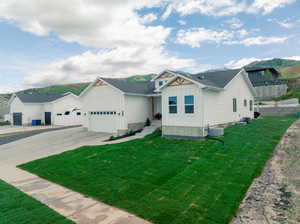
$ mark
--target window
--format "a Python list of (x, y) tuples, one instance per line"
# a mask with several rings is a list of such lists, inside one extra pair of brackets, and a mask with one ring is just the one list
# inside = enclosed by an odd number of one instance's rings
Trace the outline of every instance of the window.
[(76, 115), (79, 116), (81, 115), (81, 112), (77, 112)]
[(254, 110), (253, 109), (253, 101), (251, 100), (249, 101), (250, 111)]
[(244, 106), (247, 107), (247, 100), (245, 98), (244, 102)]
[(164, 82), (163, 81), (159, 81), (159, 86), (162, 86)]
[(66, 115), (70, 115), (70, 111), (67, 111), (63, 114)]
[(235, 98), (233, 98), (233, 112), (237, 112), (237, 99)]
[(60, 113), (58, 113), (57, 116), (62, 116), (62, 114)]
[(177, 97), (175, 96), (171, 96), (173, 97), (169, 97), (169, 113), (172, 114), (176, 114), (177, 112)]
[(186, 96), (184, 97), (185, 109), (185, 113), (191, 114), (194, 113), (194, 96), (192, 95), (188, 95), (190, 96)]

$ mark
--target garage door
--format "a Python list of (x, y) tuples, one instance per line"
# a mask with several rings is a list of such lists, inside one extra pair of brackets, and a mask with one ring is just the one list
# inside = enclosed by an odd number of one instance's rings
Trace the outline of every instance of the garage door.
[(13, 113), (13, 125), (21, 126), (22, 124), (22, 113)]
[(115, 111), (95, 111), (89, 113), (89, 129), (90, 131), (99, 132), (112, 133), (116, 133), (117, 131), (117, 124), (119, 116)]

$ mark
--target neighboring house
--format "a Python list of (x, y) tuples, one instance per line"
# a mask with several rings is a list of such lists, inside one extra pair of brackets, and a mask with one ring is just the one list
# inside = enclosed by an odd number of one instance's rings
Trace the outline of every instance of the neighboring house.
[(287, 92), (288, 87), (286, 82), (279, 79), (281, 75), (275, 68), (269, 67), (261, 68), (249, 67), (251, 68), (246, 68), (246, 70), (253, 85), (256, 90), (256, 99), (259, 100), (271, 100), (274, 98), (276, 98), (286, 94)]
[(51, 125), (77, 125), (82, 124), (81, 103), (78, 97), (72, 93), (60, 94), (52, 94), (44, 93), (33, 92), (29, 93), (14, 93), (9, 102), (10, 108), (10, 118), (11, 124), (16, 125), (31, 125), (33, 120), (39, 121), (38, 124)]
[(0, 121), (4, 121), (3, 120), (5, 121), (5, 115), (9, 113), (8, 99), (2, 96), (0, 96)]
[(136, 130), (143, 127), (147, 118), (154, 119), (158, 113), (162, 115), (162, 131), (164, 136), (202, 137), (206, 135), (207, 127), (239, 121), (245, 117), (253, 117), (253, 111), (255, 91), (244, 69), (232, 70), (194, 74), (170, 71), (168, 70), (163, 72), (150, 81), (146, 82), (130, 82), (123, 80), (102, 78), (98, 78), (80, 95), (85, 119), (84, 125), (90, 131), (104, 132), (120, 134), (127, 132), (129, 130)]
[(231, 70), (201, 73), (195, 75), (179, 72), (171, 72), (174, 76), (163, 85), (156, 90), (161, 92), (162, 100), (162, 133), (164, 136), (177, 137), (189, 137), (196, 138), (206, 136), (208, 127), (240, 121), (242, 118), (247, 117), (253, 118), (255, 89), (248, 77), (247, 71), (239, 69), (237, 70)]

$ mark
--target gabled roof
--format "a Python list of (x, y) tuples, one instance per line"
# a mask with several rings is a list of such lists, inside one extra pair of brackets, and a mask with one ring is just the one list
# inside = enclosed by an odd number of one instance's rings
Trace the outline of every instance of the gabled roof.
[(219, 88), (224, 88), (238, 73), (242, 70), (240, 69), (237, 69), (233, 70), (225, 70), (209, 72), (205, 72), (194, 74), (178, 71), (172, 71), (173, 73), (178, 74), (196, 82), (197, 82), (206, 86), (214, 87)]
[(65, 96), (69, 95), (71, 93), (57, 94), (43, 93), (35, 92), (25, 93), (21, 92), (14, 94), (24, 103), (45, 103), (52, 102)]

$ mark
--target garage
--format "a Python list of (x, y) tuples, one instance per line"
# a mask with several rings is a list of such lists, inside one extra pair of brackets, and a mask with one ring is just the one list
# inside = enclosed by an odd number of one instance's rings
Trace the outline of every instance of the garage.
[(13, 113), (13, 125), (20, 126), (22, 125), (22, 113)]
[(89, 129), (94, 131), (97, 132), (113, 133), (117, 133), (117, 126), (120, 114), (119, 116), (116, 112), (117, 111), (94, 111), (89, 113)]

